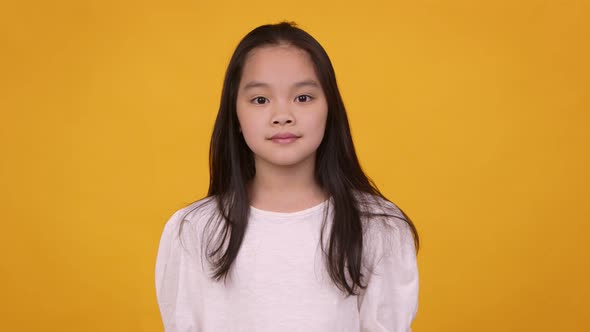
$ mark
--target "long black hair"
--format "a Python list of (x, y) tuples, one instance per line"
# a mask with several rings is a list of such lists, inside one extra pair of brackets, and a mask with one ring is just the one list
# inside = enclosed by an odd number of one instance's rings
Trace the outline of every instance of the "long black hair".
[[(419, 247), (419, 240), (416, 228), (403, 211), (397, 215), (387, 213), (385, 209), (380, 212), (372, 212), (368, 202), (359, 195), (388, 201), (364, 173), (357, 158), (343, 101), (338, 89), (334, 70), (326, 51), (311, 35), (289, 21), (276, 24), (262, 25), (251, 31), (240, 41), (231, 58), (225, 76), (219, 110), (214, 126), (209, 152), (210, 182), (206, 201), (215, 201), (218, 214), (209, 220), (208, 227), (215, 227), (208, 237), (206, 255), (212, 269), (212, 279), (226, 280), (240, 249), (247, 228), (250, 209), (250, 203), (247, 186), (256, 174), (253, 153), (247, 145), (240, 131), (236, 110), (237, 94), (245, 61), (249, 52), (258, 47), (272, 45), (287, 44), (305, 51), (309, 54), (327, 101), (328, 111), (324, 137), (316, 152), (315, 179), (324, 192), (330, 196), (333, 210), (333, 220), (327, 244), (323, 249), (326, 259), (326, 268), (334, 284), (348, 295), (358, 294), (358, 290), (366, 287), (362, 270), (363, 258), (363, 225), (361, 218), (384, 216), (400, 218), (407, 222), (414, 236), (416, 251)], [(321, 237), (323, 244), (326, 220), (324, 220)]]

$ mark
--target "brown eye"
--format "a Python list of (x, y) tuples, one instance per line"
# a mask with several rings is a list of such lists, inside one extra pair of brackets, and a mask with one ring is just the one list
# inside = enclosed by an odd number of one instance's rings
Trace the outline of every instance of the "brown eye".
[(300, 95), (302, 96), (298, 96), (297, 99), (298, 102), (307, 102), (311, 101), (312, 97), (308, 95)]
[(264, 97), (256, 97), (251, 101), (255, 104), (263, 104), (268, 100)]

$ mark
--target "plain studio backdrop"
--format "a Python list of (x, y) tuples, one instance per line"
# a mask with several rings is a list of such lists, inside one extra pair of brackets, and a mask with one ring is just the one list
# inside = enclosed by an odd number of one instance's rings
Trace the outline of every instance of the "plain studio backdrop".
[(238, 40), (257, 25), (292, 19), (319, 40), (331, 56), (350, 118), (354, 138), (363, 167), (388, 197), (402, 207), (416, 223), (424, 244), (418, 256), (421, 282), (419, 311), (413, 327), (416, 332), (437, 331), (517, 332), (524, 331), (589, 331), (589, 232), (590, 200), (589, 3), (585, 1), (348, 1), (157, 1), (4, 1), (0, 6), (0, 152), (1, 224), (0, 239), (0, 331), (162, 331), (153, 282), (156, 250), (163, 225), (175, 210), (205, 195), (208, 183), (208, 143), (219, 100), (224, 69)]

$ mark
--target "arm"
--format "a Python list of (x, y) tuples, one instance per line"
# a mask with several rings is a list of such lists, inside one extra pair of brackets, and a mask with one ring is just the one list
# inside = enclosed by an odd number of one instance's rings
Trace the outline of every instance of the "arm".
[(157, 299), (165, 332), (186, 332), (195, 330), (195, 306), (193, 302), (195, 289), (191, 285), (194, 281), (193, 261), (196, 257), (190, 254), (187, 249), (194, 245), (190, 239), (191, 228), (188, 223), (184, 225), (182, 240), (179, 236), (179, 229), (184, 209), (176, 212), (165, 225), (160, 241), (155, 268), (155, 282)]
[(374, 242), (375, 258), (372, 263), (373, 270), (368, 276), (366, 289), (361, 292), (358, 299), (362, 332), (411, 332), (411, 324), (417, 312), (418, 300), (418, 288), (419, 284), (416, 254), (413, 237), (410, 229), (406, 222), (402, 220), (395, 219), (390, 228), (384, 230), (376, 236)]

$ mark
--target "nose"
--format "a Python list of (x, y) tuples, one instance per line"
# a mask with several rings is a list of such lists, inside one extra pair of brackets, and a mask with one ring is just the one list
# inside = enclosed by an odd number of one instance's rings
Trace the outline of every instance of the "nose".
[(274, 110), (271, 121), (272, 125), (275, 126), (279, 125), (282, 126), (287, 125), (291, 125), (295, 123), (295, 119), (290, 111), (289, 111), (287, 106), (281, 106), (283, 107), (278, 107)]
[(283, 125), (292, 124), (294, 121), (290, 118), (286, 116), (277, 116), (273, 118), (272, 124), (275, 125)]

